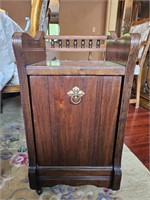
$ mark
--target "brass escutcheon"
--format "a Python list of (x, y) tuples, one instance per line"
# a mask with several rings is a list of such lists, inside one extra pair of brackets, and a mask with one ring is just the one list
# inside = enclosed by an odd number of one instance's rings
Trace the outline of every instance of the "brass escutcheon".
[(80, 103), (81, 102), (81, 98), (85, 93), (76, 86), (71, 89), (73, 90), (71, 90), (67, 93), (71, 98), (71, 102), (76, 105)]

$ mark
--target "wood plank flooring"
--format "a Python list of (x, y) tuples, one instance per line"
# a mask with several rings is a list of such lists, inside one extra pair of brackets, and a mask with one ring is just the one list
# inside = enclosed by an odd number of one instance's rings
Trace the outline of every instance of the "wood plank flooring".
[(130, 105), (129, 108), (128, 116), (127, 120), (125, 138), (125, 143), (130, 149), (139, 159), (150, 171), (150, 112), (142, 108), (135, 109), (133, 105)]

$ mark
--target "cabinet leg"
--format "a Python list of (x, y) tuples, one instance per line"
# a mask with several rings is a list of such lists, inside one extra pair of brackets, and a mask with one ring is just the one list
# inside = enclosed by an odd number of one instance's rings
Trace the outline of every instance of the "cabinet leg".
[(37, 189), (36, 191), (38, 195), (42, 194), (43, 191), (42, 188)]
[(120, 186), (121, 178), (122, 175), (121, 168), (119, 165), (118, 167), (114, 167), (114, 179), (112, 187), (113, 190), (119, 190)]

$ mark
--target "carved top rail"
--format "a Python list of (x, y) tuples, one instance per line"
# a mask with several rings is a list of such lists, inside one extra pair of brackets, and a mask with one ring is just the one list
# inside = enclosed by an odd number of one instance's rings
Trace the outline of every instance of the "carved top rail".
[[(13, 38), (13, 45), (16, 46), (17, 52), (21, 52), (23, 53), (23, 58), (25, 66), (26, 65), (46, 60), (47, 56), (46, 51), (66, 51), (75, 52), (73, 51), (80, 52), (89, 52), (88, 60), (92, 60), (92, 55), (91, 55), (93, 51), (101, 52), (104, 59), (101, 60), (104, 60), (113, 62), (127, 66), (127, 64), (128, 60), (132, 60), (129, 55), (134, 54), (135, 50), (132, 47), (134, 43), (137, 48), (137, 46), (139, 35), (137, 34), (127, 34), (123, 36), (121, 37), (123, 38), (118, 38), (113, 34), (115, 33), (110, 33), (110, 35), (106, 36), (74, 36), (70, 35), (64, 36), (46, 36), (45, 37), (44, 32), (38, 32), (36, 36), (33, 38), (29, 35), (26, 33), (16, 33)], [(17, 56), (21, 54), (19, 53), (18, 53)], [(44, 41), (48, 40), (48, 42)], [(134, 69), (134, 64), (133, 67)]]

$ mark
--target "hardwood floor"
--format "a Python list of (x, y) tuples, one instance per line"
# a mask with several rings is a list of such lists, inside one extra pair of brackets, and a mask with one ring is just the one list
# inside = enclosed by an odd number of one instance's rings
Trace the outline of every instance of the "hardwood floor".
[(125, 139), (125, 143), (130, 149), (149, 170), (150, 170), (150, 122), (150, 112), (142, 108), (135, 109), (134, 106), (130, 105), (129, 110), (126, 127)]

